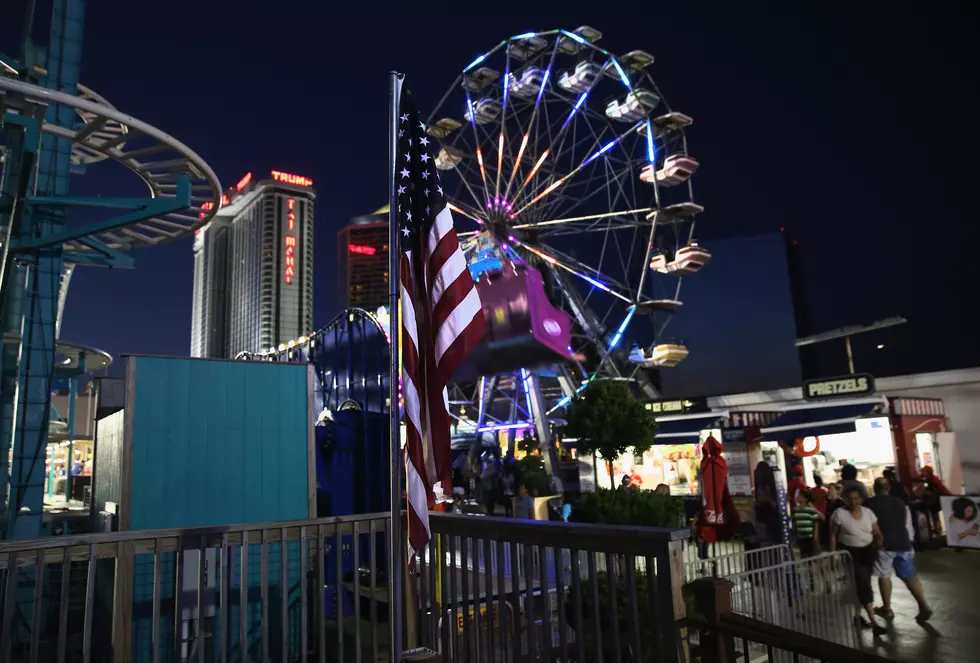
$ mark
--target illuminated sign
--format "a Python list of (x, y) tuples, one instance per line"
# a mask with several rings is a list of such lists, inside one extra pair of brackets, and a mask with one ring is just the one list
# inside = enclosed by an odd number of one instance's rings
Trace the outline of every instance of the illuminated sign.
[(805, 400), (817, 400), (830, 398), (869, 395), (876, 393), (874, 379), (870, 374), (857, 374), (827, 379), (810, 380), (804, 383), (803, 392)]
[(308, 178), (300, 176), (279, 171), (273, 170), (271, 173), (274, 181), (295, 185), (309, 187), (313, 186), (313, 181)]
[(365, 255), (372, 256), (376, 253), (376, 249), (374, 247), (351, 244), (349, 246), (349, 251), (352, 253)]
[[(285, 281), (287, 285), (292, 284), (295, 273), (295, 250), (297, 238), (293, 235), (286, 234), (284, 238), (285, 253), (284, 268)], [(292, 232), (295, 228), (295, 199), (289, 198), (287, 201), (287, 233)]]
[(691, 400), (676, 400), (658, 401), (645, 404), (645, 409), (656, 414), (668, 414), (697, 413), (710, 411), (707, 405), (706, 399), (700, 398)]
[(235, 190), (239, 192), (243, 190), (250, 182), (252, 178), (252, 172), (248, 172), (236, 185)]

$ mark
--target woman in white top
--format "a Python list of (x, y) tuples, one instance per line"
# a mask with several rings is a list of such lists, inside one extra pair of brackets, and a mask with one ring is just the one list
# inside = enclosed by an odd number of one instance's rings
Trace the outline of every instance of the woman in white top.
[(830, 551), (836, 551), (838, 547), (850, 553), (854, 566), (855, 582), (859, 603), (864, 607), (875, 636), (884, 634), (886, 630), (877, 624), (873, 609), (874, 598), (871, 584), (872, 571), (878, 548), (882, 545), (883, 538), (877, 523), (877, 518), (871, 510), (863, 506), (863, 498), (857, 489), (851, 488), (843, 498), (849, 507), (835, 510), (831, 520)]

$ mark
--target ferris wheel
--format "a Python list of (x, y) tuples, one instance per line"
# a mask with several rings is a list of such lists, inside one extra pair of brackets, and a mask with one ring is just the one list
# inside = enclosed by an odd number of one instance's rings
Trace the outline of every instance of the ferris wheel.
[[(602, 33), (586, 25), (576, 29), (526, 33), (507, 38), (465, 66), (428, 120), (428, 133), (438, 142), (436, 161), (477, 288), (498, 276), (528, 270), (541, 276), (524, 279), (532, 336), (543, 336), (535, 323), (533, 290), (540, 280), (550, 305), (567, 315), (569, 330), (566, 356), (557, 347), (550, 363), (532, 348), (522, 357), (511, 353), (482, 372), (476, 397), (480, 430), (537, 425), (565, 404), (593, 378), (632, 379), (647, 398), (658, 394), (649, 370), (673, 366), (688, 355), (684, 343), (666, 338), (670, 318), (681, 306), (682, 279), (697, 272), (711, 257), (694, 239), (695, 220), (704, 209), (694, 202), (691, 178), (699, 163), (689, 154), (685, 131), (692, 123), (691, 117), (672, 110), (650, 74), (653, 56), (637, 49), (618, 56), (598, 45)], [(490, 311), (485, 290), (480, 292), (488, 319), (515, 314), (511, 303)], [(510, 403), (511, 414), (489, 416), (493, 401)], [(493, 389), (510, 389), (512, 394), (494, 399)], [(624, 339), (634, 339), (639, 345), (629, 350)]]

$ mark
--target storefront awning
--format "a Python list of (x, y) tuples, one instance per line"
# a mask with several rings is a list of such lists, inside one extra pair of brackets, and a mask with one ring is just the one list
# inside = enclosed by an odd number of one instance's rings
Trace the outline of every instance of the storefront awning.
[(807, 437), (852, 432), (856, 431), (855, 420), (871, 415), (879, 408), (886, 404), (883, 398), (864, 398), (812, 403), (796, 406), (788, 406), (770, 425), (759, 429), (764, 437), (771, 440), (787, 440)]
[(728, 411), (716, 411), (678, 415), (669, 415), (657, 417), (658, 428), (655, 443), (660, 444), (682, 444), (699, 442), (700, 434), (702, 430), (722, 427), (723, 423), (728, 417)]

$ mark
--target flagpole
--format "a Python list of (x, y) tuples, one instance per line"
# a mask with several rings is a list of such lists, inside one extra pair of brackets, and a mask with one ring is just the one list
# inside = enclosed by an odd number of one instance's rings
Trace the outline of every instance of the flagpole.
[(403, 616), (401, 612), (404, 608), (403, 596), (404, 576), (407, 565), (406, 555), (407, 533), (402, 529), (401, 510), (401, 487), (402, 457), (398, 395), (398, 387), (401, 371), (399, 356), (400, 339), (399, 292), (399, 268), (400, 251), (397, 218), (396, 167), (400, 92), (403, 76), (393, 71), (389, 75), (389, 221), (389, 314), (390, 362), (389, 410), (390, 444), (390, 525), (388, 535), (388, 547), (389, 660), (395, 663), (401, 662)]

